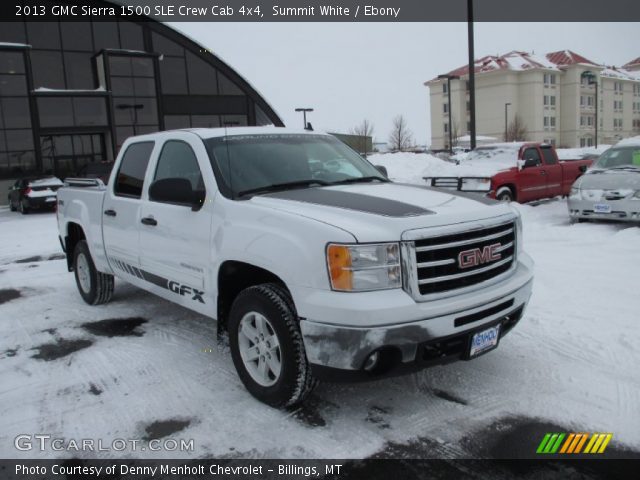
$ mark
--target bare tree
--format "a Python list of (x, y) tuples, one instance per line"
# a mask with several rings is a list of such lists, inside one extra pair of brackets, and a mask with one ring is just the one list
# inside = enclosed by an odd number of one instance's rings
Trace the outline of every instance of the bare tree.
[(528, 134), (528, 130), (526, 126), (519, 115), (515, 115), (515, 116), (508, 126), (507, 129), (506, 142), (522, 141), (526, 141)]
[(358, 151), (367, 155), (368, 146), (368, 139), (373, 137), (374, 126), (368, 119), (364, 119), (360, 124), (353, 128), (352, 128), (350, 132), (351, 134), (359, 137), (357, 143)]
[(407, 150), (413, 146), (413, 138), (412, 133), (408, 128), (403, 115), (397, 115), (393, 121), (393, 128), (389, 138), (389, 149), (394, 152)]
[(458, 123), (454, 122), (453, 124), (452, 133), (452, 147), (455, 147), (459, 145), (460, 140), (460, 132)]

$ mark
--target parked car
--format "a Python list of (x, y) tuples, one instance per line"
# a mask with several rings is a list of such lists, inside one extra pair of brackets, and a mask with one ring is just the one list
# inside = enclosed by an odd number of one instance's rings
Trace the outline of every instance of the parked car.
[(28, 178), (18, 179), (10, 189), (8, 196), (8, 201), (11, 211), (18, 211), (25, 214), (34, 209), (56, 209), (56, 202), (57, 190), (64, 184), (61, 180), (53, 176), (47, 176), (38, 178)]
[(301, 402), (319, 380), (375, 379), (461, 359), (470, 360), (493, 349), (521, 318), (532, 291), (532, 260), (523, 251), (520, 215), (508, 204), (453, 192), (393, 183), (369, 162), (331, 135), (271, 127), (234, 128), (160, 132), (127, 139), (117, 157), (108, 186), (97, 181), (69, 179), (59, 193), (58, 227), (69, 270), (74, 272), (80, 296), (90, 305), (109, 302), (114, 290), (114, 276), (216, 320), (219, 329), (228, 331), (231, 354), (239, 377), (252, 395), (271, 406), (284, 407)]
[(594, 219), (614, 220), (634, 222), (640, 222), (640, 136), (621, 141), (613, 147), (605, 151), (591, 169), (573, 184), (568, 201), (569, 214), (572, 221), (582, 221)]
[(562, 195), (569, 195), (571, 184), (593, 163), (590, 159), (559, 160), (555, 149), (551, 144), (527, 143), (506, 143), (481, 146), (470, 152), (459, 161), (460, 175), (453, 177), (424, 177), (432, 187), (455, 189), (463, 191), (484, 193), (489, 197), (504, 201), (517, 201), (521, 203)]

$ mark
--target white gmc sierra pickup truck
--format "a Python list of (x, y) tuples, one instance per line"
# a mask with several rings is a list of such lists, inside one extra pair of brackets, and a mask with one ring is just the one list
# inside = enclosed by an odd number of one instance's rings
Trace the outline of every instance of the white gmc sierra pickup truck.
[(459, 359), (471, 359), (496, 347), (500, 339), (520, 320), (532, 290), (532, 260), (523, 251), (520, 215), (509, 205), (479, 196), (391, 182), (381, 171), (331, 135), (272, 127), (245, 127), (229, 129), (198, 129), (160, 132), (131, 138), (123, 144), (106, 187), (100, 180), (70, 180), (58, 193), (58, 219), (60, 239), (83, 300), (96, 306), (111, 299), (116, 277), (218, 321), (219, 332), (226, 329), (236, 370), (249, 392), (270, 406), (285, 407), (301, 402), (319, 380), (375, 379)]

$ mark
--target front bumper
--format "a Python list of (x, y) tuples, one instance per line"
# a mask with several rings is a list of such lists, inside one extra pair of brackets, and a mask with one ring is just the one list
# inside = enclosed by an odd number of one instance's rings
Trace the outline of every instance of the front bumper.
[[(572, 219), (614, 220), (619, 221), (640, 222), (640, 200), (629, 198), (611, 200), (605, 199), (595, 201), (588, 199), (581, 199), (570, 197), (567, 202), (569, 214)], [(610, 213), (604, 213), (596, 211), (596, 204), (610, 206)]]
[[(531, 295), (533, 280), (533, 263), (528, 255), (521, 253), (514, 273), (503, 281), (465, 294), (427, 302), (416, 302), (402, 290), (356, 294), (326, 293), (324, 310), (327, 320), (315, 320), (310, 317), (303, 318), (300, 323), (308, 359), (315, 374), (319, 379), (331, 380), (369, 378), (423, 368), (432, 365), (465, 358), (467, 341), (471, 333), (498, 323), (502, 325), (501, 336), (508, 332), (520, 319)], [(367, 359), (375, 351), (380, 352), (380, 367), (368, 372), (363, 368)], [(301, 310), (317, 313), (323, 311), (322, 306), (305, 304)], [(343, 301), (350, 300), (351, 308)]]

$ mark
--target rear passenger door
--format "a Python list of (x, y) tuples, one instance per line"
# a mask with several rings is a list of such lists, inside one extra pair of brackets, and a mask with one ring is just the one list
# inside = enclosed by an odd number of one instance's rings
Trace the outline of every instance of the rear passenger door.
[(562, 167), (558, 162), (555, 154), (551, 146), (541, 146), (540, 149), (542, 152), (544, 163), (544, 167), (546, 182), (546, 197), (552, 197), (563, 194), (563, 171)]
[(107, 188), (101, 213), (102, 217), (104, 246), (110, 266), (121, 276), (136, 283), (141, 277), (139, 269), (139, 235), (141, 200), (145, 175), (155, 145), (154, 141), (140, 141), (126, 145), (114, 179)]
[[(210, 292), (209, 278), (212, 264), (210, 242), (212, 216), (210, 210), (211, 206), (212, 188), (206, 189), (203, 172), (211, 169), (202, 141), (191, 134), (174, 134), (159, 147), (159, 154), (150, 174), (141, 211), (140, 238), (140, 255), (142, 272), (158, 287), (171, 291), (172, 300), (194, 310), (212, 312), (208, 299)], [(187, 179), (193, 191), (201, 192), (196, 196), (203, 199), (201, 208), (183, 204), (153, 200), (149, 197), (149, 188), (156, 181), (166, 179)]]

